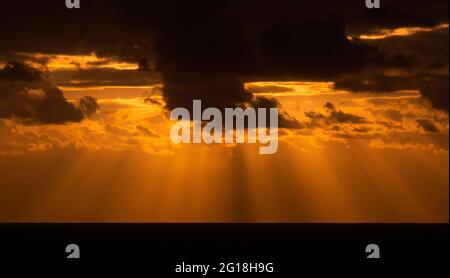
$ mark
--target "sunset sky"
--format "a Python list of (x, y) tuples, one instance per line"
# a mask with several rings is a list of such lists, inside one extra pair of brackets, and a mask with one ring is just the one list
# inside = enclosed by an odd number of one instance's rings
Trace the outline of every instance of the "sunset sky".
[[(381, 10), (367, 10), (364, 0), (332, 1), (196, 1), (82, 0), (80, 10), (67, 10), (63, 0), (41, 1), (15, 0), (0, 5), (0, 222), (292, 222), (449, 223), (449, 117), (448, 64), (449, 36), (448, 1), (384, 0)], [(275, 155), (259, 155), (257, 144), (176, 145), (171, 143), (169, 111), (177, 107), (191, 108), (193, 99), (201, 99), (205, 107), (279, 107), (279, 148)]]

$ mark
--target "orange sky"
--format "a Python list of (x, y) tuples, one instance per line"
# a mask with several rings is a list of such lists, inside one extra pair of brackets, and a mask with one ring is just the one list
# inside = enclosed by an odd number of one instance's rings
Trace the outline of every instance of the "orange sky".
[[(313, 128), (280, 131), (280, 146), (277, 154), (270, 156), (259, 156), (257, 146), (247, 145), (173, 145), (168, 137), (171, 124), (161, 106), (144, 102), (144, 88), (134, 88), (135, 94), (112, 92), (108, 99), (108, 89), (103, 89), (99, 95), (100, 111), (91, 118), (76, 124), (39, 126), (21, 125), (14, 120), (1, 120), (0, 173), (2, 180), (0, 199), (3, 207), (0, 214), (0, 221), (35, 221), (39, 222), (70, 221), (176, 222), (180, 221), (203, 222), (251, 221), (258, 222), (448, 222), (448, 115), (429, 108), (428, 104), (421, 101), (417, 92), (405, 91), (387, 95), (355, 94), (334, 90), (331, 83), (297, 82), (266, 82), (247, 84), (248, 88), (279, 98), (283, 109), (301, 121), (306, 122), (305, 112), (312, 111), (326, 115), (324, 104), (331, 101), (339, 110), (366, 118), (365, 123), (320, 124)], [(430, 119), (440, 131), (433, 133), (427, 132), (417, 125), (416, 118)], [(75, 98), (79, 93), (68, 90), (65, 96), (70, 99)], [(152, 96), (157, 99), (159, 87), (155, 87)], [(95, 96), (95, 90), (85, 89), (83, 95), (88, 92)]]
[[(415, 90), (399, 91), (390, 94), (362, 92), (357, 94), (335, 89), (332, 82), (246, 82), (245, 87), (256, 95), (275, 97), (283, 109), (306, 127), (298, 130), (280, 130), (280, 145), (276, 155), (260, 156), (256, 145), (173, 145), (169, 137), (172, 122), (167, 119), (160, 84), (146, 85), (113, 85), (93, 84), (79, 87), (79, 80), (66, 77), (80, 70), (100, 69), (105, 70), (136, 71), (138, 65), (99, 57), (94, 54), (81, 56), (22, 53), (31, 57), (47, 59), (46, 69), (52, 81), (59, 85), (68, 100), (75, 101), (86, 94), (96, 97), (101, 108), (96, 114), (80, 123), (60, 125), (25, 125), (17, 119), (0, 119), (0, 222), (270, 222), (393, 222), (448, 223), (449, 157), (448, 149), (449, 131), (448, 113), (433, 109)], [(360, 39), (370, 40), (394, 36), (404, 36), (433, 30), (400, 28), (395, 30), (382, 30), (376, 34), (359, 35)], [(340, 122), (323, 106), (332, 102), (335, 112), (350, 118), (357, 117), (364, 120), (358, 122)], [(145, 83), (139, 75), (136, 83)], [(151, 98), (155, 103), (145, 102), (145, 98)]]

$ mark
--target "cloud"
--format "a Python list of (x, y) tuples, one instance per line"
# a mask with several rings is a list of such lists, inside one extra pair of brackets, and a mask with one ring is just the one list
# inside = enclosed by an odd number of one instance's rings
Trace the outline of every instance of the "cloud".
[(81, 88), (103, 86), (147, 86), (159, 83), (160, 79), (159, 74), (153, 71), (128, 70), (108, 68), (95, 68), (91, 69), (63, 70), (55, 70), (50, 73), (52, 79), (58, 86), (76, 88)]
[(248, 44), (243, 27), (239, 23), (221, 16), (209, 18), (206, 14), (195, 20), (187, 20), (182, 23), (175, 23), (162, 29), (163, 35), (156, 48), (158, 56), (157, 68), (160, 70), (164, 86), (163, 91), (168, 110), (177, 107), (191, 107), (193, 99), (201, 99), (204, 106), (221, 108), (234, 107), (238, 104), (251, 101), (252, 97), (251, 93), (246, 90), (240, 77), (243, 69), (250, 58), (248, 51)]
[(426, 119), (418, 119), (417, 122), (418, 126), (424, 130), (424, 131), (432, 133), (438, 133), (439, 131), (439, 130), (435, 124), (430, 120)]
[(402, 90), (412, 90), (421, 92), (422, 99), (432, 104), (432, 108), (448, 112), (449, 108), (448, 91), (448, 85), (449, 81), (448, 72), (448, 43), (449, 31), (448, 27), (444, 28), (436, 28), (429, 31), (420, 32), (405, 36), (395, 36), (373, 41), (365, 41), (379, 50), (372, 58), (368, 68), (367, 68), (359, 74), (345, 77), (335, 81), (335, 88), (355, 92), (390, 93)]
[[(254, 97), (241, 84), (246, 81), (265, 80), (316, 80), (339, 81), (344, 77), (362, 72), (373, 76), (392, 69), (408, 70), (445, 68), (445, 62), (437, 56), (424, 59), (422, 53), (437, 53), (443, 58), (448, 50), (443, 39), (448, 38), (448, 34), (442, 33), (436, 47), (431, 50), (424, 42), (434, 42), (417, 36), (378, 41), (371, 43), (348, 39), (347, 35), (375, 32), (384, 28), (413, 27), (431, 27), (448, 21), (448, 1), (437, 0), (431, 5), (422, 1), (386, 0), (381, 10), (368, 10), (361, 1), (338, 2), (329, 0), (319, 1), (225, 1), (218, 3), (207, 1), (197, 1), (186, 3), (181, 1), (103, 0), (87, 3), (76, 13), (53, 3), (37, 3), (21, 0), (4, 3), (0, 15), (0, 25), (13, 27), (0, 29), (0, 37), (5, 38), (0, 46), (0, 54), (12, 52), (83, 54), (95, 53), (106, 61), (111, 58), (132, 62), (140, 67), (136, 72), (91, 71), (59, 74), (58, 85), (83, 87), (96, 85), (111, 86), (124, 84), (145, 85), (154, 84), (156, 75), (164, 84), (164, 98), (168, 109), (180, 106), (190, 107), (193, 99), (201, 99), (206, 107), (230, 107), (245, 103), (251, 103)], [(423, 95), (439, 109), (441, 95), (437, 100), (425, 89)], [(397, 86), (388, 84), (383, 90), (389, 90)], [(94, 61), (91, 66), (102, 66)], [(341, 15), (328, 15), (330, 11)], [(157, 73), (152, 70), (155, 63)]]
[(329, 126), (327, 125), (340, 124), (359, 124), (366, 123), (365, 118), (338, 110), (335, 107), (330, 101), (323, 106), (326, 110), (326, 115), (319, 112), (310, 111), (305, 113), (305, 116), (310, 119), (309, 126), (312, 127), (321, 127), (324, 125)]
[[(278, 127), (280, 128), (295, 129), (301, 129), (305, 127), (296, 119), (284, 111), (279, 111), (278, 120)], [(274, 98), (272, 98), (257, 96), (259, 97), (254, 97), (252, 101), (250, 102), (250, 106), (256, 109), (260, 108), (264, 108), (268, 109), (273, 108), (280, 108), (281, 105), (280, 105), (279, 101)], [(266, 123), (268, 123), (271, 121), (268, 119), (266, 119)]]
[(90, 116), (96, 113), (96, 111), (100, 108), (97, 102), (97, 99), (89, 96), (84, 96), (86, 97), (82, 97), (79, 101), (79, 106), (84, 115), (89, 116)]
[[(407, 36), (395, 36), (373, 41), (374, 42), (366, 41), (366, 42), (377, 47), (381, 52), (385, 53), (385, 56), (398, 57), (404, 57), (403, 61), (397, 57), (397, 62), (398, 66), (403, 66), (403, 68), (408, 68), (411, 72), (411, 74), (416, 74), (422, 72), (433, 72), (443, 74), (448, 72), (448, 65), (449, 31), (448, 26), (446, 27), (432, 29), (429, 31), (418, 32)], [(386, 61), (380, 57), (375, 57), (379, 60), (376, 61), (378, 66), (382, 66)]]
[(60, 90), (44, 77), (42, 73), (35, 69), (21, 63), (11, 62), (0, 70), (0, 118), (7, 118), (16, 117), (35, 122), (50, 124), (59, 124), (69, 122), (80, 122), (84, 117), (82, 111), (66, 100)]
[(303, 78), (317, 80), (332, 80), (343, 74), (357, 72), (365, 67), (371, 51), (371, 48), (366, 45), (354, 43), (348, 40), (346, 34), (346, 23), (343, 17), (335, 15), (329, 15), (325, 17), (309, 18), (298, 21), (283, 20), (272, 24), (262, 34), (257, 48), (258, 52), (257, 60), (259, 70), (262, 76), (267, 76), (267, 78)]
[(0, 46), (0, 51), (11, 51), (57, 53), (95, 52), (101, 55), (120, 57), (125, 60), (137, 62), (143, 59), (151, 60), (154, 56), (153, 47), (161, 30), (173, 26), (175, 22), (183, 22), (179, 25), (195, 21), (199, 22), (212, 18), (225, 15), (242, 23), (250, 37), (258, 36), (262, 29), (282, 19), (297, 20), (313, 14), (325, 14), (331, 12), (344, 15), (348, 24), (348, 29), (353, 33), (365, 33), (384, 28), (432, 26), (442, 22), (448, 22), (448, 0), (434, 0), (432, 4), (417, 0), (384, 0), (382, 9), (367, 10), (361, 1), (337, 1), (332, 0), (310, 1), (285, 0), (281, 1), (242, 1), (232, 0), (215, 3), (203, 0), (186, 3), (177, 0), (157, 1), (131, 0), (100, 0), (84, 3), (82, 8), (75, 12), (53, 1), (41, 2), (32, 2), (25, 0), (17, 0), (2, 4), (0, 15), (0, 25), (12, 27), (0, 29), (0, 37), (5, 38)]
[[(405, 56), (401, 51), (386, 51), (378, 46), (347, 38), (347, 24), (343, 17), (335, 15), (308, 17), (298, 20), (284, 19), (269, 23), (251, 40), (245, 31), (245, 26), (242, 22), (225, 17), (216, 9), (212, 15), (198, 15), (198, 19), (184, 22), (175, 26), (171, 24), (162, 26), (162, 38), (157, 44), (157, 69), (161, 71), (163, 86), (163, 94), (169, 110), (175, 107), (190, 107), (193, 99), (201, 99), (206, 107), (232, 107), (241, 103), (253, 104), (251, 91), (282, 90), (282, 88), (244, 88), (241, 81), (272, 80), (320, 80), (335, 81), (335, 88), (357, 92), (392, 92), (400, 90), (420, 90), (424, 84), (433, 83), (440, 78), (435, 74), (424, 72), (416, 73), (417, 78), (413, 79), (409, 76), (387, 75), (385, 71), (394, 70), (413, 71), (424, 67), (422, 61), (418, 60), (416, 51)], [(431, 101), (436, 108), (436, 101)]]
[(267, 93), (280, 93), (291, 92), (295, 91), (294, 89), (289, 87), (283, 86), (268, 85), (264, 86), (251, 85), (246, 88), (251, 92), (256, 94)]
[(395, 28), (401, 26), (417, 27), (418, 26), (433, 26), (437, 24), (432, 18), (422, 17), (407, 11), (401, 7), (401, 2), (397, 6), (391, 5), (394, 3), (385, 2), (382, 9), (367, 9), (365, 13), (366, 17), (366, 21), (378, 25), (378, 28)]
[(10, 62), (0, 70), (0, 118), (10, 118), (17, 117), (32, 123), (55, 124), (61, 124), (69, 122), (79, 122), (83, 120), (85, 116), (90, 116), (96, 112), (99, 107), (95, 98), (89, 97), (84, 97), (80, 99), (78, 107), (66, 100), (59, 88), (52, 84), (42, 72), (25, 64), (18, 62)]
[(338, 90), (345, 90), (358, 93), (359, 92), (386, 93), (398, 91), (403, 90), (413, 90), (418, 88), (416, 84), (417, 80), (412, 82), (410, 78), (406, 77), (396, 77), (388, 76), (381, 74), (370, 74), (368, 75), (356, 75), (351, 77), (345, 78), (335, 82), (334, 88)]
[(449, 80), (448, 76), (439, 78), (434, 81), (427, 82), (423, 84), (421, 90), (422, 97), (428, 101), (432, 104), (434, 108), (448, 112), (449, 112)]
[(340, 90), (346, 90), (357, 93), (361, 92), (384, 93), (390, 93), (405, 90), (412, 90), (419, 91), (423, 99), (431, 103), (434, 108), (440, 110), (448, 112), (449, 110), (449, 79), (448, 75), (444, 75), (422, 74), (408, 77), (388, 76), (380, 74), (374, 75), (360, 75), (352, 77), (335, 82), (334, 88)]
[(379, 114), (386, 118), (395, 122), (401, 122), (403, 119), (403, 115), (401, 111), (395, 109), (389, 108), (385, 109), (372, 110), (372, 113), (375, 115)]
[[(221, 109), (244, 106), (258, 108), (272, 108), (279, 107), (279, 103), (274, 99), (253, 96), (251, 92), (245, 88), (242, 76), (252, 60), (244, 30), (238, 22), (221, 17), (204, 19), (208, 22), (199, 22), (195, 21), (177, 25), (167, 29), (157, 47), (158, 59), (157, 66), (161, 73), (163, 84), (163, 96), (167, 109), (171, 110), (177, 107), (191, 108), (193, 100), (198, 99), (202, 100), (203, 109), (210, 107)], [(299, 128), (300, 124), (285, 112), (279, 112), (279, 128)]]
[(170, 139), (167, 135), (170, 131), (170, 122), (161, 115), (162, 107), (150, 107), (142, 102), (141, 97), (131, 99), (105, 99), (99, 100), (102, 109), (98, 110), (95, 115), (80, 122), (69, 122), (63, 125), (43, 124), (35, 125), (23, 124), (23, 120), (15, 119), (0, 119), (0, 155), (18, 155), (28, 153), (48, 153), (78, 150), (124, 152), (152, 153), (165, 154), (172, 152), (172, 145)]
[(136, 128), (137, 130), (146, 136), (151, 137), (157, 137), (155, 138), (161, 137), (158, 134), (146, 127), (142, 125), (137, 125)]
[(163, 105), (162, 101), (159, 99), (152, 97), (145, 97), (144, 102), (149, 104), (156, 105), (160, 106)]

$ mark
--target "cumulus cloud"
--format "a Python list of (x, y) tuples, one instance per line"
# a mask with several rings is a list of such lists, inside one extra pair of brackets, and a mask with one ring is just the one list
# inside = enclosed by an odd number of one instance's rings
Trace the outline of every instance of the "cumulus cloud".
[(0, 70), (0, 118), (10, 118), (15, 117), (36, 122), (48, 124), (59, 124), (69, 122), (79, 122), (83, 119), (83, 115), (82, 111), (66, 100), (60, 90), (44, 77), (42, 73), (35, 69), (23, 64), (15, 62), (11, 62)]
[(107, 99), (99, 100), (102, 107), (93, 117), (78, 123), (67, 123), (63, 125), (34, 125), (22, 124), (20, 119), (0, 119), (0, 155), (18, 155), (28, 153), (47, 153), (82, 149), (92, 151), (128, 151), (148, 153), (170, 153), (173, 147), (168, 136), (170, 128), (166, 118), (161, 115), (162, 106), (152, 108), (142, 103), (141, 97), (131, 99)]
[(44, 73), (32, 67), (20, 62), (8, 62), (0, 71), (0, 118), (19, 118), (31, 123), (54, 124), (62, 124), (70, 122), (79, 122), (83, 120), (85, 116), (90, 116), (96, 112), (99, 107), (95, 98), (89, 97), (85, 97), (81, 98), (77, 106), (65, 99), (62, 91), (47, 78)]
[[(278, 117), (278, 127), (281, 128), (296, 129), (300, 129), (304, 127), (297, 119), (293, 117), (288, 113), (284, 111), (280, 111)], [(257, 96), (259, 97), (254, 97), (250, 102), (250, 106), (256, 109), (260, 108), (264, 108), (268, 109), (273, 108), (277, 108), (281, 107), (279, 101), (274, 98), (265, 97)], [(266, 119), (266, 123), (270, 122), (270, 118)]]
[(350, 124), (361, 124), (366, 122), (365, 118), (355, 115), (348, 113), (346, 113), (341, 110), (337, 110), (335, 106), (330, 101), (323, 106), (326, 110), (326, 115), (319, 112), (310, 111), (305, 113), (305, 115), (310, 121), (309, 125), (312, 127), (320, 127), (324, 125), (341, 124), (349, 123)]

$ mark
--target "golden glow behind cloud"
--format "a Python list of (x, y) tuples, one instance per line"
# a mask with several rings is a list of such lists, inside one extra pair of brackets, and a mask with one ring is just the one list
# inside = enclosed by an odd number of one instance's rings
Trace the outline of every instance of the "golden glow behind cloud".
[(328, 94), (341, 94), (346, 92), (337, 90), (333, 90), (334, 82), (298, 82), (292, 81), (290, 82), (251, 82), (245, 84), (246, 89), (252, 91), (255, 95), (264, 96), (268, 96), (272, 97), (283, 96), (309, 95)]
[[(23, 53), (18, 53), (24, 56), (30, 58), (46, 61), (45, 65), (50, 71), (57, 70), (70, 69), (75, 70), (80, 68), (84, 69), (101, 68), (109, 68), (121, 70), (137, 70), (139, 66), (135, 63), (129, 63), (107, 58), (98, 57), (94, 52), (89, 55), (56, 55), (37, 53), (33, 54)], [(32, 66), (38, 67), (41, 65), (31, 62)]]
[(372, 33), (373, 34), (363, 34), (356, 36), (358, 38), (364, 40), (377, 40), (384, 39), (389, 37), (398, 36), (409, 36), (422, 32), (430, 32), (449, 28), (449, 24), (448, 23), (444, 23), (439, 25), (435, 27), (404, 27), (393, 29), (382, 29)]

